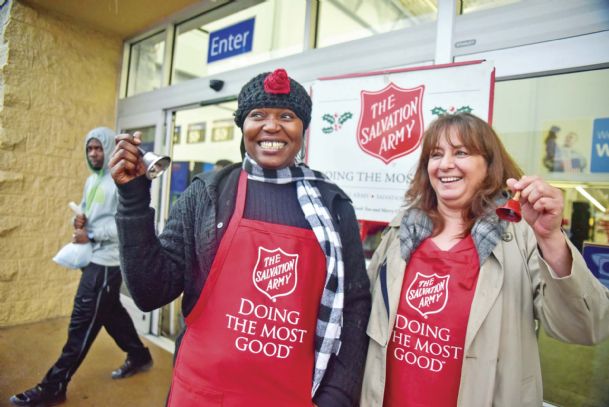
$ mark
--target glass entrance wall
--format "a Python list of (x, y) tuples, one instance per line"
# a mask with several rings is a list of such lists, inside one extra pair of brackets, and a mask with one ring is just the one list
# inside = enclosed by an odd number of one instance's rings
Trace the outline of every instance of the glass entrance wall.
[(470, 13), (492, 8), (499, 7), (513, 3), (523, 0), (459, 0), (457, 4), (459, 14), (463, 14)]
[(366, 1), (344, 0), (319, 0), (319, 6), (316, 45), (319, 48), (355, 40), (386, 32), (398, 30), (433, 21), (437, 18), (437, 4), (436, 0), (426, 1), (410, 1), (374, 0)]
[[(172, 84), (176, 84), (187, 80), (205, 76), (301, 52), (304, 45), (306, 0), (268, 0), (261, 2), (247, 2), (241, 10), (220, 18), (214, 13), (209, 13), (178, 25), (176, 29), (176, 41), (174, 54)], [(293, 18), (299, 15), (303, 18)]]
[(136, 132), (141, 132), (141, 139), (142, 143), (141, 143), (140, 147), (146, 151), (149, 152), (154, 150), (156, 126), (146, 126), (144, 127), (131, 128), (125, 129), (121, 129), (121, 133), (128, 133), (132, 134)]
[(164, 31), (132, 44), (130, 52), (128, 78), (127, 96), (131, 96), (160, 88), (162, 84), (165, 46), (165, 33)]
[(241, 160), (239, 149), (241, 137), (241, 130), (235, 125), (233, 113), (238, 106), (235, 100), (226, 102), (199, 107), (183, 109), (175, 112), (174, 140), (172, 150), (172, 155), (175, 161), (189, 162), (191, 166), (205, 170), (210, 170), (215, 162), (222, 159), (226, 159), (236, 162)]
[[(609, 145), (607, 141), (609, 117), (609, 95), (600, 84), (609, 84), (609, 68), (590, 71), (500, 82), (496, 83), (494, 120), (493, 124), (507, 148), (526, 173), (539, 175), (564, 190), (566, 199), (564, 227), (567, 232), (573, 232), (578, 236), (573, 239), (580, 250), (584, 241), (607, 243), (607, 236), (599, 226), (609, 204)], [(579, 215), (574, 209), (587, 210), (588, 216)]]
[[(152, 33), (147, 38), (128, 43), (127, 97), (168, 86), (304, 52), (311, 48), (321, 48), (387, 33), (426, 25), (437, 20), (439, 6), (437, 0), (239, 0), (218, 2), (212, 10), (206, 7), (204, 13), (181, 18)], [(467, 15), (520, 3), (522, 0), (459, 0), (455, 9), (457, 15)], [(164, 67), (171, 67), (171, 79), (164, 79)], [(401, 63), (391, 67), (405, 65)]]
[[(121, 301), (131, 317), (138, 333), (143, 334), (149, 333), (152, 329), (152, 322), (151, 313), (141, 311), (135, 304), (123, 280), (120, 290)], [(142, 142), (141, 147), (146, 151), (153, 151), (154, 149), (156, 126), (152, 125), (153, 126), (145, 126), (125, 128), (120, 129), (120, 133), (130, 133), (132, 134), (137, 131), (143, 133), (141, 138)]]
[[(171, 113), (171, 125), (172, 145), (169, 153), (172, 158), (169, 187), (169, 208), (189, 185), (197, 174), (216, 170), (230, 163), (241, 161), (240, 149), (241, 131), (234, 123), (233, 113), (238, 105), (235, 100), (199, 107), (193, 107), (176, 110)], [(181, 297), (161, 308), (158, 319), (158, 331), (160, 336), (174, 340), (184, 326), (184, 321), (181, 311)]]
[[(609, 85), (609, 68), (589, 71), (498, 82), (495, 89), (494, 127), (508, 150), (527, 174), (538, 174), (562, 190), (565, 198), (564, 229), (579, 251), (587, 244), (609, 244), (609, 237), (601, 225), (609, 206), (609, 94), (601, 84)], [(550, 337), (541, 329), (539, 335), (545, 400), (562, 406), (609, 406), (609, 394), (606, 387), (609, 382), (609, 340), (592, 347), (566, 344)], [(609, 286), (609, 274), (600, 280)]]
[(201, 107), (186, 108), (173, 112), (173, 123), (171, 155), (173, 158), (170, 185), (170, 203), (174, 202), (190, 183), (196, 174), (214, 170), (217, 163), (237, 162), (241, 161), (240, 151), (241, 131), (234, 123), (233, 114), (237, 106), (236, 101), (229, 101)]

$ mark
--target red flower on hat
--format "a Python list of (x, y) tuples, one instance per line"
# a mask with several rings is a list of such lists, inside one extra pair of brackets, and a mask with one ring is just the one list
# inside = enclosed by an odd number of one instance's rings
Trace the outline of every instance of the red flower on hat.
[(269, 74), (268, 74), (264, 80), (264, 89), (266, 93), (273, 94), (290, 94), (290, 80), (285, 69), (280, 68)]

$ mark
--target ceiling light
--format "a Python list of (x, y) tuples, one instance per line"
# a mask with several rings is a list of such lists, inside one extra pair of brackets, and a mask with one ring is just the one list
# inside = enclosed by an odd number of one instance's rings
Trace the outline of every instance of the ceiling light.
[(604, 213), (607, 209), (601, 205), (598, 200), (597, 200), (591, 195), (581, 186), (576, 186), (576, 190), (587, 199), (597, 208)]

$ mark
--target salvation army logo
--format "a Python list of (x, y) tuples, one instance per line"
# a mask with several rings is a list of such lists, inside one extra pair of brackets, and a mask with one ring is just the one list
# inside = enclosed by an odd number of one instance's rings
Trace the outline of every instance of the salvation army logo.
[(253, 282), (256, 288), (275, 303), (277, 297), (286, 296), (290, 294), (295, 290), (297, 281), (297, 276), (298, 254), (289, 254), (278, 248), (271, 250), (259, 246), (258, 251), (258, 258), (253, 271)]
[(422, 98), (425, 87), (423, 85), (410, 89), (401, 88), (392, 83), (383, 89), (375, 92), (361, 91), (361, 112), (357, 132), (358, 145), (364, 152), (378, 158), (387, 164), (396, 159), (412, 152), (419, 146), (422, 138), (424, 126), (422, 108)]
[(440, 313), (446, 306), (448, 298), (448, 284), (450, 275), (440, 276), (436, 274), (428, 275), (417, 272), (415, 277), (406, 291), (405, 298), (409, 306), (420, 314), (425, 318), (430, 314)]

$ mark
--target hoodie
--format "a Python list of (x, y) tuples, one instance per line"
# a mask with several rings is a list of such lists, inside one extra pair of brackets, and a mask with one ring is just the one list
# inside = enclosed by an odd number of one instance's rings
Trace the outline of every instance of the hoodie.
[[(93, 235), (93, 252), (91, 262), (104, 266), (119, 266), (118, 238), (115, 220), (118, 201), (117, 190), (109, 171), (108, 164), (115, 142), (115, 131), (105, 127), (100, 127), (92, 130), (86, 136), (84, 145), (85, 157), (88, 167), (92, 173), (86, 180), (80, 205), (87, 219), (85, 226), (88, 233)], [(87, 143), (94, 138), (99, 140), (102, 145), (104, 154), (104, 160), (102, 169), (98, 171), (94, 170), (87, 156)]]

